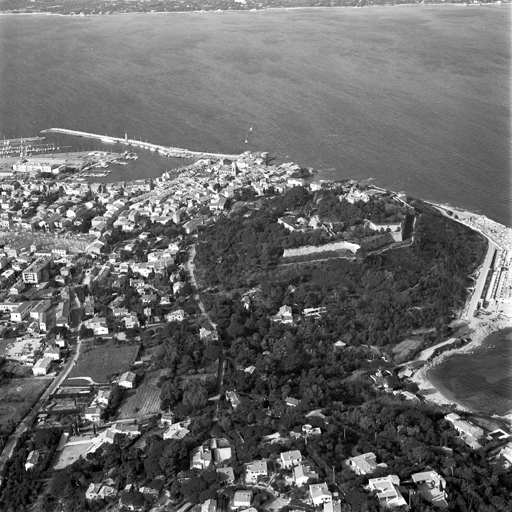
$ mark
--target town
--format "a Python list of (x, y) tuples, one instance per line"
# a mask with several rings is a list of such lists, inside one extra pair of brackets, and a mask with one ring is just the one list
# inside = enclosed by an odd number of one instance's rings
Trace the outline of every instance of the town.
[[(448, 507), (450, 470), (417, 464), (406, 475), (389, 472), (390, 463), (355, 441), (355, 432), (338, 434), (349, 437), (332, 465), (316, 454), (315, 444), (333, 429), (334, 410), (309, 409), (291, 394), (270, 403), (269, 397), (255, 398), (256, 391), (240, 391), (224, 383), (226, 362), (220, 330), (198, 293), (195, 253), (203, 232), (220, 218), (249, 214), (259, 199), (304, 188), (310, 191), (339, 190), (340, 198), (351, 205), (385, 197), (397, 212), (393, 221), (379, 222), (368, 220), (358, 228), (364, 237), (341, 237), (337, 227), (313, 214), (308, 217), (290, 211), (278, 218), (278, 226), (298, 236), (320, 232), (332, 242), (285, 249), (281, 258), (286, 266), (318, 258), (356, 259), (362, 250), (377, 253), (411, 246), (416, 218), (406, 196), (348, 180), (341, 186), (331, 182), (310, 182), (311, 171), (291, 163), (271, 164), (266, 153), (245, 153), (233, 158), (204, 158), (157, 179), (95, 184), (69, 177), (62, 182), (44, 157), (24, 157), (0, 183), (1, 272), (0, 277), (0, 345), (2, 453), (0, 460), (4, 505), (11, 506), (17, 484), (12, 481), (13, 459), (24, 456), (20, 479), (37, 473), (56, 480), (70, 468), (97, 461), (113, 446), (144, 452), (146, 457), (119, 472), (114, 464), (76, 481), (88, 510), (216, 511), (278, 509), (335, 512), (358, 510), (339, 479), (340, 473), (349, 474), (373, 506), (410, 508), (418, 499), (442, 509)], [(464, 219), (460, 219), (490, 237), (497, 248), (488, 273), (470, 315), (509, 315), (512, 298), (510, 282), (510, 230), (475, 216)], [(447, 412), (442, 420), (447, 442), (462, 442), (470, 451), (486, 449), (486, 457), (501, 468), (512, 464), (512, 444), (509, 430), (502, 425), (476, 424), (463, 413)], [(379, 354), (366, 362), (374, 394), (400, 398), (405, 405), (426, 401), (408, 379), (415, 372), (407, 364), (394, 374), (392, 364)], [(294, 308), (282, 303), (270, 320), (278, 326), (314, 322), (328, 312), (325, 307)], [(265, 425), (265, 434), (251, 441), (247, 427), (228, 431), (226, 415), (238, 418), (242, 411), (252, 429)], [(33, 501), (42, 510), (65, 510), (64, 500), (46, 502), (43, 493)], [(348, 359), (351, 347), (339, 339), (330, 349)], [(169, 451), (188, 439), (198, 442), (186, 453)], [(263, 370), (257, 364), (235, 369), (242, 376)], [(161, 349), (169, 338), (183, 340), (180, 346)], [(405, 437), (418, 427), (403, 426), (397, 433)], [(440, 448), (442, 457), (453, 457), (453, 447)], [(200, 408), (212, 408), (213, 418), (203, 418)], [(166, 485), (164, 475), (175, 478), (177, 489)], [(251, 293), (241, 299), (247, 310), (251, 307)], [(158, 458), (168, 452), (167, 466)], [(189, 461), (185, 471), (177, 459)], [(395, 386), (398, 378), (405, 386)]]

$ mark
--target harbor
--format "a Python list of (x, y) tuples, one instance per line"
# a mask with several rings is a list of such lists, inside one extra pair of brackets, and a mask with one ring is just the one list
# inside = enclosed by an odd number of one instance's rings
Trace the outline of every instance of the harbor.
[(234, 159), (239, 155), (208, 152), (192, 151), (187, 149), (164, 146), (130, 138), (125, 134), (124, 138), (110, 136), (60, 128), (49, 128), (40, 133), (57, 133), (79, 137), (97, 139), (106, 144), (122, 144), (137, 147), (155, 152), (157, 151), (162, 155), (169, 157), (182, 158), (214, 158), (219, 159), (223, 158)]

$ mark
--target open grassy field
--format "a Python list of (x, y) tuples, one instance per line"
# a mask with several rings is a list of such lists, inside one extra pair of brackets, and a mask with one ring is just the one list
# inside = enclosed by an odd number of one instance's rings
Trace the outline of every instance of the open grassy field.
[(13, 380), (8, 384), (0, 388), (0, 425), (7, 424), (11, 421), (14, 422), (19, 422), (27, 413), (52, 380), (52, 378), (31, 378), (29, 379), (19, 379)]
[(419, 339), (407, 339), (393, 347), (392, 351), (394, 355), (394, 359), (396, 363), (400, 363), (406, 361), (414, 356), (419, 350), (423, 342)]
[(136, 390), (130, 391), (127, 397), (123, 402), (119, 410), (117, 418), (122, 419), (136, 418), (143, 417), (149, 414), (160, 412), (160, 395), (161, 391), (159, 388), (146, 384), (141, 384)]
[(90, 346), (85, 347), (76, 364), (73, 368), (65, 382), (70, 385), (77, 384), (84, 384), (87, 382), (90, 384), (100, 384), (109, 382), (109, 377), (115, 375), (128, 371), (135, 360), (139, 349), (139, 345), (110, 345)]

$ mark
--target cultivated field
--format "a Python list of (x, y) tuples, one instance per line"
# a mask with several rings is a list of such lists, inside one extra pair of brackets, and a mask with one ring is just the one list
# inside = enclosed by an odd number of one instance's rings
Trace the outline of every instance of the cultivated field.
[(111, 376), (128, 371), (135, 360), (139, 349), (139, 345), (103, 345), (90, 348), (85, 346), (85, 351), (81, 353), (78, 361), (70, 373), (66, 382), (67, 385), (86, 384), (99, 384), (108, 383)]
[(12, 422), (19, 422), (27, 413), (52, 380), (52, 378), (32, 378), (30, 379), (17, 379), (13, 380), (8, 384), (0, 388), (0, 425)]
[(141, 384), (138, 389), (131, 391), (121, 406), (118, 413), (117, 419), (124, 419), (144, 417), (144, 416), (160, 412), (160, 395), (161, 391), (159, 388), (146, 384)]

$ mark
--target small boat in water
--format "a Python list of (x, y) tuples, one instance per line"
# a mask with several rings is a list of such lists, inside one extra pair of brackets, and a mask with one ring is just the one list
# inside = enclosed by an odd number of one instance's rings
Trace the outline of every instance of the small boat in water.
[(252, 133), (253, 127), (250, 127), (249, 131), (247, 133), (245, 141), (246, 145), (248, 143), (249, 135), (251, 131)]

